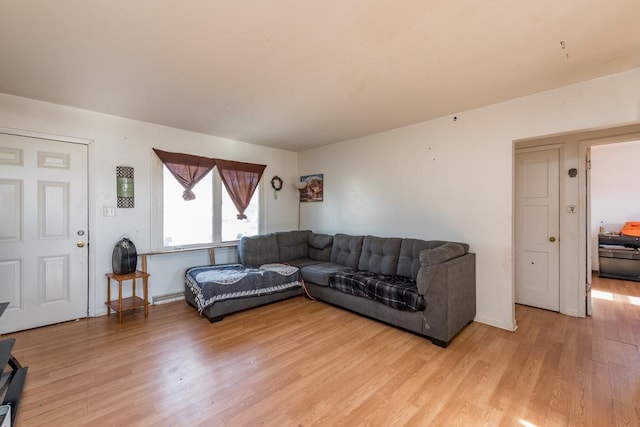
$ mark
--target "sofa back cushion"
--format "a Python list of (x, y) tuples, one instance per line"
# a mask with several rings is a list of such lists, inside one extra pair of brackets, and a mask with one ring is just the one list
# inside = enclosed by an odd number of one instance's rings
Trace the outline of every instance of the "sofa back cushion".
[(365, 236), (354, 236), (343, 234), (336, 234), (333, 239), (333, 243), (331, 251), (330, 261), (336, 263), (349, 267), (355, 270), (357, 269), (362, 250), (362, 244)]
[(309, 249), (307, 241), (309, 235), (312, 232), (308, 230), (302, 230), (298, 231), (280, 232), (275, 233), (277, 243), (279, 251), (279, 261), (284, 262), (297, 259), (309, 257)]
[(327, 234), (313, 233), (313, 232), (308, 235), (307, 241), (309, 248), (309, 258), (319, 261), (324, 261), (326, 262), (330, 260), (331, 251), (333, 242), (333, 236)]
[(415, 280), (421, 266), (420, 261), (420, 254), (423, 249), (432, 249), (440, 246), (444, 244), (444, 241), (434, 240), (428, 241), (416, 239), (410, 239), (406, 238), (402, 240), (396, 275), (406, 277)]
[(267, 235), (248, 236), (242, 237), (238, 246), (238, 250), (239, 262), (246, 266), (257, 267), (264, 264), (280, 262), (277, 240), (275, 234), (265, 234)]
[(394, 275), (396, 274), (402, 239), (398, 238), (385, 238), (370, 236), (366, 236), (363, 241), (362, 249), (362, 253), (359, 260), (358, 270), (371, 272), (371, 273), (387, 275)]

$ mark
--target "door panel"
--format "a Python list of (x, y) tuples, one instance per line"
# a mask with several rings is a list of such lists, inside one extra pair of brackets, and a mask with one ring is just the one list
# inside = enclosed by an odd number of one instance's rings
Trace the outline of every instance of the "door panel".
[(559, 149), (553, 148), (531, 151), (516, 151), (516, 228), (515, 232), (516, 246), (516, 302), (542, 308), (559, 311)]
[(2, 197), (0, 208), (0, 301), (10, 301), (9, 305), (0, 322), (0, 333), (6, 333), (83, 317), (87, 316), (88, 286), (88, 249), (77, 247), (76, 243), (87, 235), (88, 214), (87, 191), (87, 149), (85, 145), (51, 141), (19, 136), (0, 134), (0, 193)]
[(4, 207), (2, 210), (2, 216), (0, 222), (0, 242), (20, 241), (22, 234), (22, 182), (18, 180), (0, 180), (0, 198)]
[(10, 303), (7, 309), (8, 313), (13, 309), (18, 309), (22, 308), (22, 260), (10, 259), (8, 260), (0, 261), (0, 276), (2, 279), (2, 286), (0, 286), (0, 301)]
[(69, 189), (68, 183), (44, 182), (38, 182), (38, 188), (40, 202), (38, 206), (39, 224), (39, 235), (40, 239), (64, 239), (69, 237), (68, 224), (69, 226), (68, 197)]
[(68, 256), (54, 256), (52, 257), (43, 257), (39, 259), (40, 297), (39, 304), (46, 304), (56, 302), (69, 302), (70, 286), (68, 274), (69, 266), (69, 261)]

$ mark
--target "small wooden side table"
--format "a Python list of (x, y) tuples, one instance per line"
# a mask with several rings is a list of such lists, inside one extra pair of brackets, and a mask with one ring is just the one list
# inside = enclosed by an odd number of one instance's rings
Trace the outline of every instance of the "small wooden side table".
[[(109, 316), (112, 309), (119, 315), (119, 323), (122, 323), (122, 311), (133, 310), (137, 308), (144, 308), (144, 315), (148, 318), (148, 278), (151, 274), (139, 270), (132, 273), (124, 274), (106, 273), (107, 281), (107, 315)], [(122, 298), (122, 291), (123, 281), (132, 280), (132, 297)], [(112, 279), (118, 282), (118, 297), (117, 301), (111, 301), (111, 281)], [(143, 285), (143, 298), (136, 296), (136, 279), (142, 279)]]

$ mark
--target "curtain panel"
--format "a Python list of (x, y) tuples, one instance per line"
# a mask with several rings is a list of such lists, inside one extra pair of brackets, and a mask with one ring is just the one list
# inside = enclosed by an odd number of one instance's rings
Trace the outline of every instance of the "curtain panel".
[(187, 201), (195, 199), (196, 197), (192, 190), (194, 186), (212, 170), (215, 165), (215, 159), (181, 153), (167, 152), (153, 148), (154, 152), (176, 179), (184, 187), (183, 199)]
[(212, 159), (214, 160), (223, 183), (233, 202), (238, 212), (237, 218), (240, 220), (247, 218), (244, 212), (248, 206), (259, 183), (266, 166), (257, 164), (238, 162), (219, 159)]

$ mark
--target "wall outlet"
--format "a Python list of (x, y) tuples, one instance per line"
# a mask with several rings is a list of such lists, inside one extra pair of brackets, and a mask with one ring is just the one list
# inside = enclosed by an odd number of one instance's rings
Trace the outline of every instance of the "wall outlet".
[(103, 207), (103, 216), (107, 217), (111, 217), (115, 216), (115, 208), (113, 207), (105, 207), (107, 206)]

